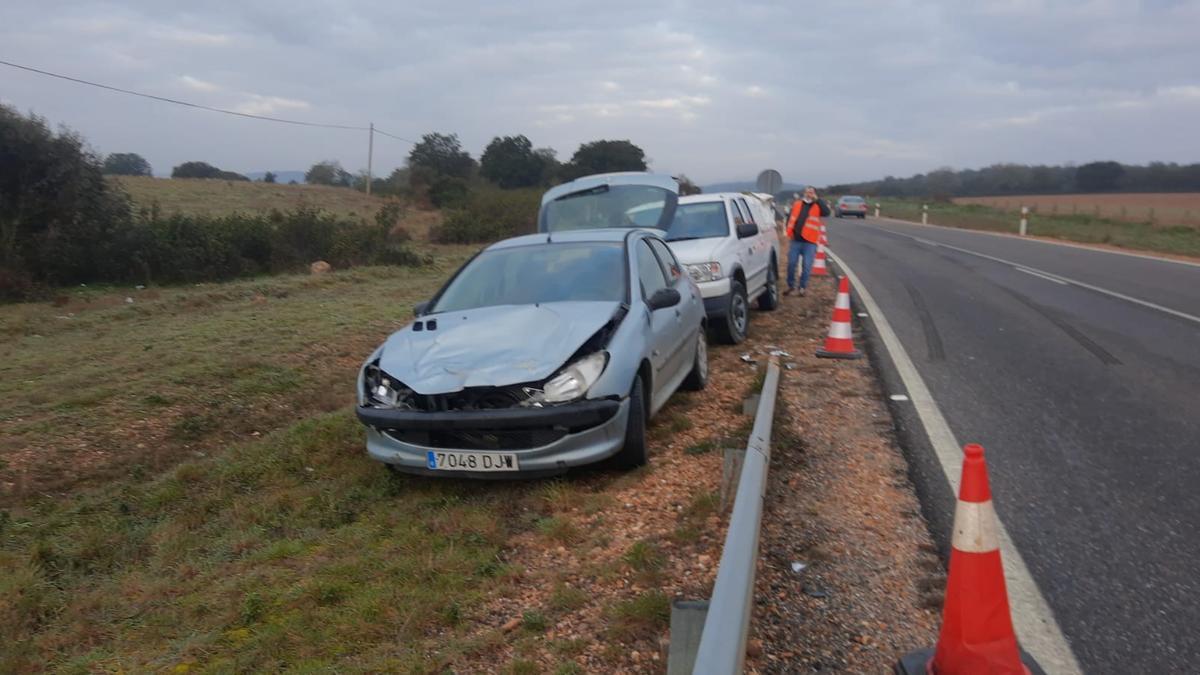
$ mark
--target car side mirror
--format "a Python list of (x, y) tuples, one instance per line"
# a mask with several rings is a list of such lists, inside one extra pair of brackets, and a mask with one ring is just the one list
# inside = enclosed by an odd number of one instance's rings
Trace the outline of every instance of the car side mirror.
[(740, 239), (752, 237), (758, 234), (758, 230), (757, 225), (750, 223), (742, 223), (737, 225), (736, 229), (738, 238)]
[(413, 309), (413, 313), (415, 317), (419, 317), (425, 314), (431, 302), (427, 301), (416, 304)]
[(678, 290), (671, 288), (661, 288), (645, 301), (647, 305), (652, 311), (672, 307), (678, 305), (681, 301), (681, 295)]

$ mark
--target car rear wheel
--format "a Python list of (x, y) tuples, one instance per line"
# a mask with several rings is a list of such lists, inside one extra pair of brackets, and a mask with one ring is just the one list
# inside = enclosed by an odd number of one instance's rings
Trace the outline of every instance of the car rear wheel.
[(773, 253), (772, 255), (767, 273), (767, 280), (764, 290), (757, 300), (759, 310), (771, 311), (777, 308), (779, 296), (778, 283), (778, 265)]
[(642, 379), (639, 375), (634, 381), (629, 399), (629, 411), (624, 444), (622, 448), (612, 459), (618, 468), (630, 469), (645, 465), (648, 460), (648, 456), (646, 444), (646, 409), (644, 387)]
[(730, 344), (738, 344), (746, 338), (749, 320), (749, 309), (746, 288), (742, 282), (735, 280), (731, 282), (728, 310), (724, 318), (716, 326), (718, 337), (724, 342)]
[(682, 384), (684, 389), (692, 391), (703, 390), (707, 385), (709, 373), (707, 350), (707, 340), (705, 331), (701, 328), (697, 333), (697, 342), (692, 369)]

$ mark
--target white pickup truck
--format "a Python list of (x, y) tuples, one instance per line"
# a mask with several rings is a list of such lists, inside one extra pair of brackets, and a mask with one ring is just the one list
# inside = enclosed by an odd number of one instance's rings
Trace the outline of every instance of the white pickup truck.
[(760, 310), (773, 310), (779, 302), (778, 278), (779, 244), (774, 210), (762, 197), (748, 193), (715, 193), (680, 197), (673, 221), (664, 237), (672, 250), (701, 290), (710, 327), (724, 341), (734, 345), (747, 337), (750, 317), (750, 302), (756, 302)]

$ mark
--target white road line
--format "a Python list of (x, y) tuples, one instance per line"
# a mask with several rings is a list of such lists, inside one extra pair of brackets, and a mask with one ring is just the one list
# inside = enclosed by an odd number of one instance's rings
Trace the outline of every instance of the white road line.
[(1150, 254), (1116, 250), (1092, 246), (1082, 243), (1050, 240), (1033, 237), (1022, 237), (1015, 233), (989, 231), (938, 225), (881, 216), (877, 220), (886, 220), (894, 222), (917, 226), (992, 236), (1003, 237), (1055, 246), (1062, 246), (1094, 252), (1111, 254), (1194, 267), (1200, 267), (1200, 262), (1158, 256)]
[(939, 245), (938, 243), (933, 241), (917, 237), (912, 237), (917, 241), (923, 244), (935, 247)]
[[(1200, 317), (1094, 285), (1008, 260), (940, 242), (939, 246), (995, 262), (1013, 267), (1029, 273), (1035, 273), (1070, 284), (1165, 313), (1200, 324)], [(916, 240), (920, 239), (907, 233), (884, 229), (883, 231), (896, 235)]]
[[(1052, 674), (1075, 675), (1082, 672), (1051, 610), (1035, 584), (1025, 563), (1003, 524), (997, 519), (998, 530), (1006, 580), (1015, 628), (1021, 645), (1034, 656), (1045, 671)], [(962, 458), (961, 447), (912, 361), (882, 312), (858, 277), (839, 257), (827, 248), (828, 255), (845, 272), (873, 319), (874, 324), (903, 381), (953, 493), (958, 495)]]
[(1042, 273), (1023, 267), (1018, 266), (1014, 268), (1019, 271), (1062, 285), (1068, 285), (1068, 282), (1057, 277)]

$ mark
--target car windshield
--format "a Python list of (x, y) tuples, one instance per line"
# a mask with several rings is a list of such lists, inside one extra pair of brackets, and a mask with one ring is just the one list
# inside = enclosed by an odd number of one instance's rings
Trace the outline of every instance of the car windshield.
[(564, 195), (546, 204), (541, 211), (541, 231), (556, 231), (619, 227), (658, 227), (668, 201), (669, 191), (653, 185), (610, 185), (604, 184)]
[(624, 247), (620, 242), (542, 244), (485, 251), (470, 262), (450, 283), (432, 308), (431, 312), (447, 312), (502, 305), (523, 305), (572, 301), (624, 301), (626, 281)]
[(675, 217), (665, 237), (669, 241), (676, 241), (727, 236), (729, 232), (724, 202), (720, 201), (710, 201), (695, 203), (681, 204), (677, 207)]

